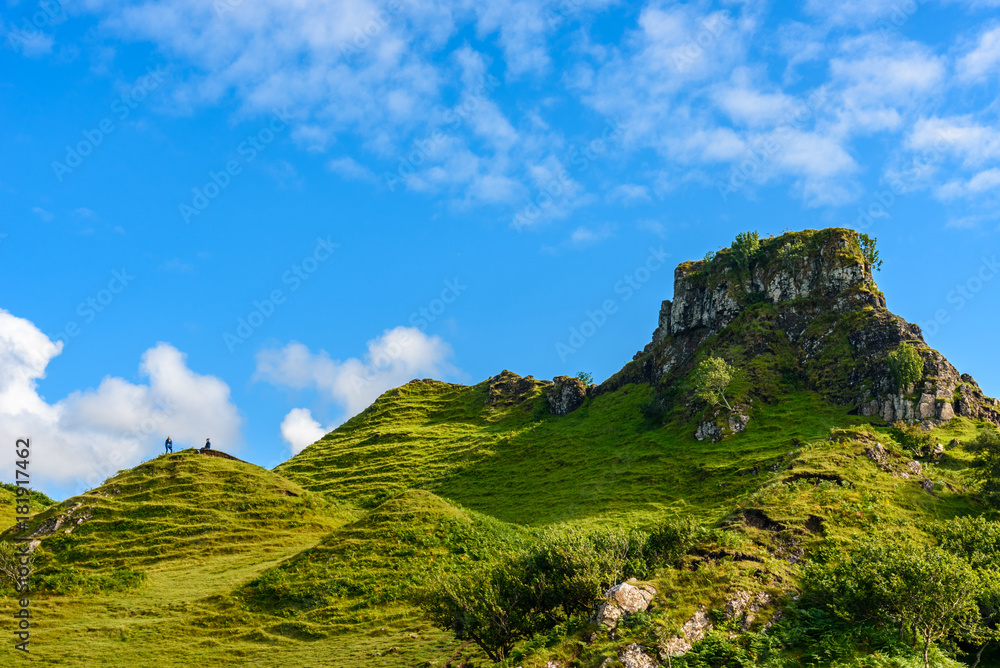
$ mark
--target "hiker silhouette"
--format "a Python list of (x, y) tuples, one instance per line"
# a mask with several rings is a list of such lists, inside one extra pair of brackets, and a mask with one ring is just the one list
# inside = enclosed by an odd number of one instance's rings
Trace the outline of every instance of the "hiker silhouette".
[(171, 453), (173, 452), (172, 447), (172, 440), (170, 436), (169, 435), (166, 439), (165, 444), (165, 453)]
[(202, 449), (203, 450), (211, 450), (212, 446), (211, 445), (210, 438), (206, 438), (206, 440), (205, 444)]

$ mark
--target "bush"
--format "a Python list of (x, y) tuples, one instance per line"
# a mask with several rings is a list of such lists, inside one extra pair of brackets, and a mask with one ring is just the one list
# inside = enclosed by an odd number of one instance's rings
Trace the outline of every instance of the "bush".
[(731, 246), (734, 265), (741, 272), (748, 271), (751, 265), (759, 254), (761, 249), (759, 235), (756, 231), (739, 233)]
[(806, 245), (802, 239), (798, 239), (784, 244), (779, 250), (777, 256), (779, 262), (783, 268), (789, 271), (793, 271), (797, 265), (806, 255)]
[(893, 424), (891, 429), (891, 433), (898, 443), (909, 450), (916, 457), (923, 457), (927, 456), (931, 453), (933, 440), (931, 434), (917, 426), (908, 424), (904, 422), (898, 421)]
[(692, 519), (678, 519), (674, 520), (664, 520), (653, 528), (650, 532), (644, 549), (651, 570), (661, 566), (671, 564), (676, 561), (690, 550), (694, 543), (694, 539), (699, 527)]
[(417, 596), (417, 602), (438, 627), (453, 631), (459, 639), (473, 640), (496, 662), (509, 656), (516, 642), (553, 628), (573, 615), (591, 612), (609, 588), (632, 577), (645, 578), (657, 567), (674, 561), (690, 548), (697, 526), (689, 520), (670, 520), (657, 525), (650, 533), (634, 530), (611, 530), (588, 532), (572, 528), (544, 538), (531, 548), (507, 556), (498, 562), (480, 568), (472, 574), (443, 575)]
[(897, 389), (903, 391), (915, 384), (922, 378), (924, 365), (923, 360), (916, 347), (903, 341), (896, 349), (888, 354), (887, 362), (891, 376)]
[(461, 577), (441, 578), (418, 597), (418, 603), (433, 623), (441, 628), (453, 631), (458, 639), (474, 641), (496, 663), (507, 658), (517, 642), (547, 628), (544, 618), (539, 609), (539, 593), (525, 582), (517, 559), (507, 559), (498, 564), (481, 568)]
[(976, 439), (966, 444), (966, 449), (975, 454), (975, 476), (980, 483), (983, 495), (986, 501), (995, 507), (1000, 507), (1000, 431), (994, 428), (985, 428), (978, 432)]
[(639, 405), (639, 410), (642, 415), (649, 424), (657, 426), (662, 426), (665, 420), (666, 409), (661, 399), (654, 396), (652, 399)]
[(980, 581), (979, 575), (966, 561), (937, 546), (918, 547), (914, 545), (895, 544), (877, 537), (860, 540), (850, 552), (826, 552), (826, 562), (807, 566), (804, 579), (805, 598), (818, 607), (824, 607), (847, 623), (871, 622), (881, 627), (897, 629), (901, 641), (908, 630), (915, 643), (921, 638), (925, 668), (929, 666), (930, 644), (949, 637), (974, 638), (978, 633), (980, 617), (976, 596)]
[(592, 374), (588, 372), (580, 371), (574, 376), (588, 386), (593, 384), (593, 378)]

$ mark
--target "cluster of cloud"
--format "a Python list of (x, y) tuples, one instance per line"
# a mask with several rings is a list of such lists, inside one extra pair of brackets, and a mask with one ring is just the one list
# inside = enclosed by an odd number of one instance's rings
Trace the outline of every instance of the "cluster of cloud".
[[(63, 342), (53, 342), (31, 322), (0, 308), (0, 432), (11, 438), (32, 438), (30, 468), (33, 485), (73, 493), (94, 487), (111, 475), (160, 453), (165, 436), (171, 435), (176, 448), (201, 445), (208, 436), (231, 452), (241, 446), (241, 417), (230, 396), (229, 386), (217, 377), (195, 373), (188, 368), (183, 353), (163, 342), (145, 351), (138, 370), (149, 382), (137, 385), (118, 377), (105, 377), (96, 389), (79, 390), (52, 404), (39, 394), (38, 381), (44, 378), (48, 363), (62, 351)], [(13, 465), (9, 457), (4, 465), (4, 479), (15, 480)]]
[[(560, 218), (598, 198), (587, 198), (582, 171), (573, 151), (591, 140), (603, 123), (618, 122), (626, 129), (599, 182), (611, 201), (647, 201), (685, 183), (699, 182), (711, 189), (736, 179), (739, 189), (786, 183), (807, 205), (844, 205), (920, 158), (921, 128), (937, 118), (984, 130), (993, 125), (992, 99), (976, 100), (971, 89), (996, 82), (1000, 55), (1000, 26), (986, 22), (954, 34), (952, 43), (926, 44), (912, 37), (915, 12), (979, 12), (998, 0), (899, 2), (895, 0), (808, 1), (800, 12), (784, 14), (772, 3), (677, 3), (653, 0), (628, 13), (612, 0), (501, 0), (483, 4), (464, 0), (319, 0), (302, 4), (272, 0), (145, 0), (135, 3), (88, 0), (71, 11), (99, 15), (103, 34), (119, 39), (150, 41), (185, 74), (173, 89), (174, 103), (183, 108), (237, 101), (244, 116), (286, 107), (295, 119), (295, 137), (308, 149), (334, 152), (329, 168), (341, 177), (449, 197), (457, 205), (543, 206), (543, 215), (519, 219), (517, 227)], [(956, 144), (929, 179), (922, 173), (908, 184), (946, 201), (982, 199), (996, 181), (997, 156), (974, 165)], [(652, 150), (660, 164), (625, 170), (617, 159), (639, 158)], [(610, 38), (592, 26), (597, 22), (622, 21), (623, 31)], [(337, 146), (340, 136), (350, 136), (362, 149), (350, 156)], [(626, 174), (627, 182), (606, 183), (611, 173)], [(464, 32), (475, 35), (476, 47), (458, 37)]]
[[(452, 355), (452, 347), (438, 336), (429, 336), (417, 328), (399, 326), (367, 342), (367, 350), (364, 357), (335, 360), (324, 350), (314, 353), (304, 344), (294, 341), (280, 348), (267, 348), (257, 352), (255, 380), (267, 382), (275, 386), (301, 390), (316, 390), (324, 401), (333, 402), (342, 409), (342, 421), (360, 413), (384, 392), (416, 378), (431, 377), (438, 379), (454, 377), (460, 373), (448, 360)], [(288, 413), (281, 424), (281, 433), (294, 454), (316, 441), (337, 425), (323, 427), (307, 408), (295, 408)]]

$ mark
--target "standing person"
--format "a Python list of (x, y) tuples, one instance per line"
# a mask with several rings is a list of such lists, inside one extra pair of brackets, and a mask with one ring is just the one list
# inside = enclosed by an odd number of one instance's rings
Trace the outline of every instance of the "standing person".
[(210, 450), (211, 448), (210, 438), (206, 438), (206, 442), (202, 449), (205, 450)]
[(168, 435), (165, 442), (165, 453), (172, 453), (172, 440), (170, 436)]

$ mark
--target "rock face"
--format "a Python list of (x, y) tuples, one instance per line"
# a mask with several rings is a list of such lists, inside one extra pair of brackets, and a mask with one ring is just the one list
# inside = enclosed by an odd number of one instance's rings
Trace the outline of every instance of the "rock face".
[(671, 637), (667, 640), (661, 653), (661, 658), (682, 656), (692, 649), (693, 644), (704, 638), (707, 633), (713, 628), (711, 621), (702, 606), (683, 626), (680, 635)]
[(566, 376), (556, 376), (553, 381), (553, 386), (546, 392), (551, 414), (560, 415), (565, 415), (576, 409), (585, 402), (587, 394), (587, 385), (578, 378)]
[(485, 403), (488, 406), (502, 407), (520, 403), (533, 396), (537, 387), (548, 385), (545, 381), (541, 382), (537, 381), (531, 376), (522, 377), (508, 370), (504, 370), (499, 374), (488, 379), (488, 391)]
[[(647, 383), (664, 390), (674, 387), (691, 373), (699, 345), (710, 336), (715, 350), (737, 350), (744, 363), (761, 355), (773, 358), (770, 367), (776, 378), (822, 394), (829, 400), (842, 405), (856, 405), (859, 414), (877, 416), (889, 423), (899, 420), (943, 422), (957, 416), (988, 420), (1000, 425), (1000, 401), (986, 397), (971, 376), (961, 374), (939, 353), (926, 345), (920, 328), (889, 312), (861, 247), (860, 237), (852, 230), (833, 228), (824, 230), (796, 232), (761, 240), (761, 250), (747, 269), (737, 269), (731, 251), (725, 248), (711, 259), (683, 263), (676, 268), (673, 300), (663, 301), (651, 342), (623, 369), (594, 390), (594, 394), (611, 391), (627, 383)], [(911, 388), (897, 388), (886, 359), (903, 341), (915, 346), (924, 361), (923, 377)], [(699, 428), (698, 438), (716, 440), (726, 426), (722, 420), (713, 426), (705, 424)], [(740, 415), (728, 431), (735, 433), (744, 416)]]
[(613, 587), (603, 595), (607, 599), (600, 604), (594, 617), (595, 622), (611, 629), (615, 628), (622, 616), (646, 610), (656, 593), (655, 588), (647, 585), (636, 586), (629, 582), (624, 582)]

